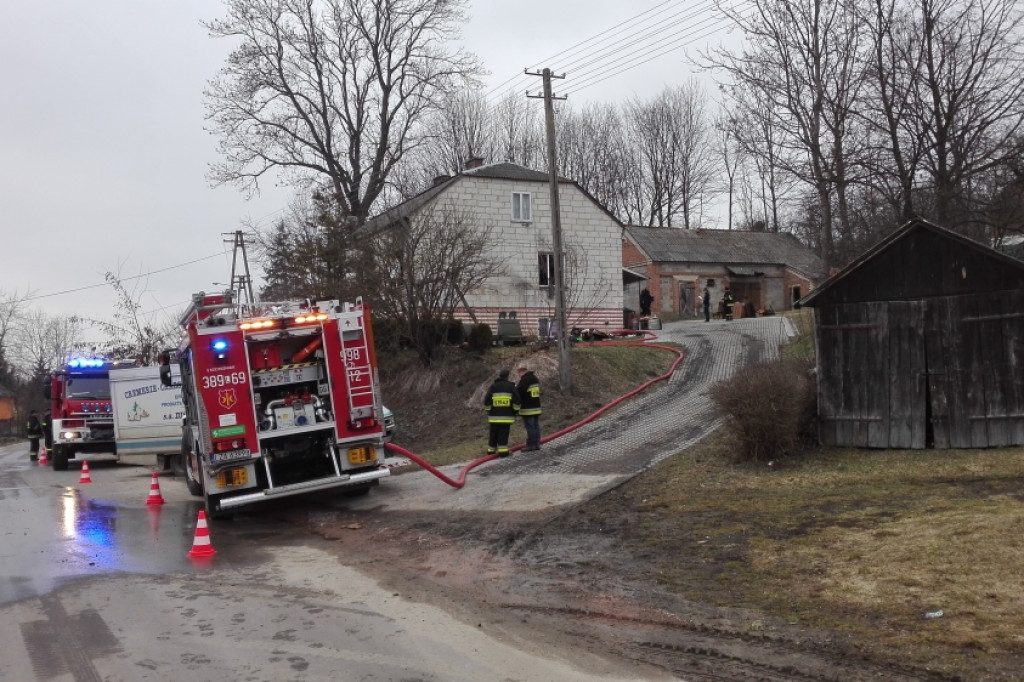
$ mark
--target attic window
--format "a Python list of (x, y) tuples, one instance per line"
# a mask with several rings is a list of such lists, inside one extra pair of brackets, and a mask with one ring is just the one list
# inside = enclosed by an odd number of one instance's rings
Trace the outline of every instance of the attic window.
[(530, 223), (532, 218), (531, 194), (526, 192), (513, 192), (511, 196), (511, 213), (513, 222), (519, 222)]

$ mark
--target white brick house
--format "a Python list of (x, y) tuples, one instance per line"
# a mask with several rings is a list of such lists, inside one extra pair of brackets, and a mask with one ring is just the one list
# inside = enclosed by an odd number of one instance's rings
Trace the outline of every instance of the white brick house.
[[(467, 307), (456, 309), (456, 319), (489, 323), (494, 330), (500, 314), (517, 317), (526, 336), (543, 334), (555, 317), (552, 229), (548, 174), (509, 163), (471, 165), (454, 177), (438, 178), (430, 189), (369, 221), (367, 227), (377, 230), (426, 210), (448, 205), (469, 216), (473, 224), (490, 230), (491, 255), (503, 265), (503, 272), (473, 291), (465, 292)], [(567, 256), (566, 327), (622, 328), (623, 322), (623, 282), (622, 251), (623, 225), (574, 182), (563, 178), (558, 182), (563, 246)]]

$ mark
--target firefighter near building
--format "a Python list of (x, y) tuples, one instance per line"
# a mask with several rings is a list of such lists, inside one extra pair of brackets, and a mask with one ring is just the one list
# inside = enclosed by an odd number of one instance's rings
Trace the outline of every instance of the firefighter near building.
[(204, 498), (207, 515), (214, 517), (260, 501), (333, 488), (364, 493), (390, 473), (384, 465), (384, 410), (380, 395), (369, 308), (359, 298), (354, 304), (335, 301), (237, 302), (234, 290), (216, 294), (197, 293), (181, 320), (185, 334), (176, 352), (165, 353), (161, 359), (161, 382), (171, 383), (170, 363), (176, 359), (180, 369), (184, 416), (180, 464), (190, 493)]

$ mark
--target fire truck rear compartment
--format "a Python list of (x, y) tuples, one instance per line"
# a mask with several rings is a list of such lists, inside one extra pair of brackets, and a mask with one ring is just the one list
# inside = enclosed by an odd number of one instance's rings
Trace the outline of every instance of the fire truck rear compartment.
[[(332, 461), (328, 433), (319, 434), (298, 438), (277, 438), (260, 444), (268, 467), (256, 467), (257, 475), (262, 487), (273, 487), (292, 484), (337, 475)], [(268, 468), (271, 481), (265, 480), (267, 476)]]

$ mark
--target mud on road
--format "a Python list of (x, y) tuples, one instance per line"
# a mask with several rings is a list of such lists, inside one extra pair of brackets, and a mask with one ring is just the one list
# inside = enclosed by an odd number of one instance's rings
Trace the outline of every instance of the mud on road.
[[(806, 629), (751, 612), (683, 599), (660, 588), (652, 568), (657, 562), (629, 551), (630, 528), (640, 521), (639, 513), (623, 506), (623, 497), (613, 490), (594, 500), (554, 515), (537, 513), (377, 513), (349, 510), (315, 512), (307, 520), (311, 532), (337, 542), (341, 561), (373, 575), (395, 593), (436, 605), (468, 623), (475, 623), (512, 640), (576, 651), (662, 671), (669, 677), (695, 682), (943, 681), (958, 679), (891, 662), (870, 660), (839, 632)], [(691, 559), (695, 583), (714, 591), (716, 566)]]
[[(688, 356), (666, 383), (582, 428), (545, 445), (539, 453), (521, 453), (474, 470), (464, 490), (450, 491), (437, 481), (399, 475), (365, 497), (340, 505), (327, 504), (302, 519), (312, 533), (337, 541), (339, 560), (373, 575), (398, 594), (438, 605), (462, 620), (499, 632), (508, 639), (608, 658), (636, 666), (638, 679), (681, 679), (689, 682), (948, 681), (953, 679), (891, 661), (872, 660), (841, 632), (813, 630), (739, 609), (714, 606), (723, 602), (721, 574), (737, 556), (692, 551), (692, 544), (655, 550), (635, 541), (640, 523), (648, 537), (663, 532), (686, 538), (688, 521), (642, 511), (638, 500), (625, 492), (632, 478), (702, 439), (720, 424), (708, 397), (710, 386), (744, 366), (773, 357), (789, 333), (782, 319), (759, 318), (728, 323), (666, 325), (660, 339), (685, 346)], [(684, 590), (665, 590), (656, 567), (682, 563), (693, 582)]]

